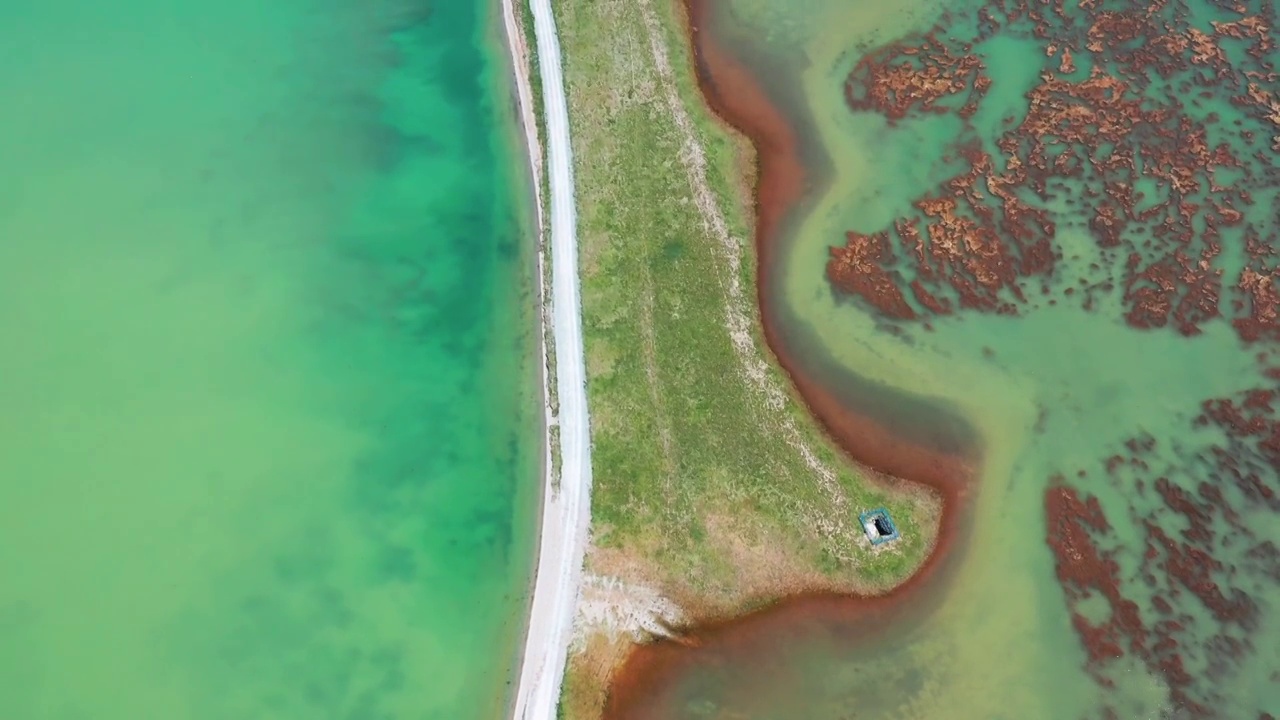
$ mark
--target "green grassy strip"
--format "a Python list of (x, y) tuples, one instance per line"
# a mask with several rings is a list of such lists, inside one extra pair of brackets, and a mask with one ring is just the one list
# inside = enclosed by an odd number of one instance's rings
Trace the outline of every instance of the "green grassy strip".
[[(740, 536), (784, 537), (795, 563), (851, 585), (884, 586), (900, 580), (921, 561), (925, 549), (916, 504), (887, 496), (848, 467), (794, 397), (782, 413), (764, 408), (761, 396), (747, 384), (725, 326), (726, 264), (695, 205), (679, 155), (681, 142), (654, 69), (648, 37), (636, 0), (557, 0), (555, 7), (565, 55), (579, 209), (585, 333), (593, 427), (595, 489), (592, 510), (598, 545), (643, 549), (669, 576), (653, 579), (659, 586), (690, 582), (695, 591), (730, 593), (741, 571), (722, 548), (709, 542), (713, 524), (729, 522)], [(662, 22), (681, 97), (695, 121), (714, 189), (737, 237), (750, 238), (746, 212), (734, 187), (739, 171), (736, 140), (703, 108), (693, 77), (679, 10), (670, 0), (653, 0)], [(851, 535), (834, 540), (818, 536), (810, 521), (832, 512), (812, 470), (777, 430), (783, 412), (795, 420), (809, 446), (837, 473), (852, 515), (867, 507), (889, 505), (905, 536), (894, 552), (871, 554)], [(754, 298), (754, 258), (748, 253), (741, 280)], [(786, 388), (785, 377), (769, 357), (773, 380)], [(814, 268), (814, 283), (822, 283), (822, 268)], [(857, 529), (857, 517), (846, 517), (847, 526)]]
[[(869, 556), (852, 546), (832, 547), (807, 537), (796, 522), (827, 504), (802, 457), (761, 419), (767, 411), (743, 379), (724, 325), (723, 262), (704, 229), (679, 161), (680, 137), (664, 108), (640, 14), (631, 2), (563, 0), (557, 6), (566, 60), (576, 158), (583, 257), (585, 325), (594, 427), (596, 491), (593, 507), (595, 524), (610, 530), (603, 543), (626, 546), (630, 541), (658, 548), (662, 565), (676, 575), (730, 583), (736, 570), (704, 545), (708, 510), (773, 524), (792, 537), (808, 556), (795, 558), (833, 575), (851, 571), (874, 584), (894, 581), (920, 559), (914, 518), (905, 504), (894, 508), (908, 539), (899, 553)], [(702, 108), (690, 72), (680, 73), (680, 93), (696, 122), (711, 168), (710, 178), (738, 237), (748, 237), (746, 219), (731, 187), (736, 168), (733, 141)], [(686, 44), (672, 7), (660, 2), (671, 60), (677, 69), (689, 67)], [(839, 479), (856, 508), (886, 503), (887, 499), (845, 469)], [(834, 466), (839, 460), (808, 420), (802, 418), (809, 442)], [(855, 569), (835, 559), (840, 554), (860, 557)], [(655, 403), (649, 373), (656, 373), (659, 402)], [(652, 343), (643, 324), (647, 316), (653, 318)], [(671, 452), (666, 452), (659, 437), (669, 432)], [(653, 296), (651, 309), (645, 310), (644, 296)], [(742, 278), (751, 288), (755, 277)]]

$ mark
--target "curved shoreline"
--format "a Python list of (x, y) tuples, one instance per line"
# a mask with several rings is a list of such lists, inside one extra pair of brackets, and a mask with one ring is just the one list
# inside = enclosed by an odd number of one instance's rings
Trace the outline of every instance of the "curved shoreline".
[[(547, 406), (548, 430), (538, 554), (533, 592), (511, 717), (515, 720), (552, 720), (556, 717), (590, 523), (591, 453), (580, 296), (572, 157), (559, 42), (550, 0), (529, 0), (534, 20), (547, 135), (546, 157), (550, 206), (549, 230), (552, 259), (552, 316), (556, 362), (554, 370), (559, 414), (552, 418), (549, 397)], [(536, 145), (538, 128), (532, 114), (529, 80), (524, 74), (523, 42), (515, 31), (514, 0), (502, 0), (509, 45), (516, 67), (518, 92), (527, 110), (521, 112), (528, 140)], [(560, 467), (558, 484), (550, 457), (551, 425), (559, 426)], [(529, 147), (536, 188), (541, 181), (540, 148)], [(543, 227), (542, 206), (539, 198), (539, 229)], [(546, 347), (542, 343), (543, 363), (546, 368)]]
[(752, 74), (706, 30), (711, 4), (705, 0), (680, 0), (687, 14), (686, 28), (694, 59), (696, 80), (706, 106), (721, 122), (750, 140), (755, 152), (754, 202), (757, 298), (765, 339), (806, 406), (841, 449), (854, 463), (887, 475), (928, 486), (943, 496), (938, 537), (923, 564), (908, 580), (885, 594), (871, 596), (831, 593), (798, 593), (761, 610), (729, 618), (707, 618), (687, 629), (682, 643), (661, 641), (637, 647), (614, 676), (603, 717), (611, 719), (648, 717), (646, 703), (658, 688), (697, 662), (699, 654), (767, 658), (772, 639), (805, 625), (841, 626), (862, 640), (900, 626), (903, 620), (928, 614), (942, 598), (938, 590), (957, 564), (956, 547), (965, 531), (963, 510), (977, 458), (946, 452), (911, 441), (885, 423), (846, 406), (817, 379), (804, 374), (782, 337), (770, 295), (770, 268), (776, 261), (780, 231), (789, 213), (802, 201), (811, 174), (801, 161), (801, 149), (793, 127)]
[(770, 292), (771, 275), (766, 270), (775, 264), (779, 232), (787, 216), (802, 199), (810, 175), (801, 162), (799, 145), (792, 127), (747, 68), (742, 65), (703, 28), (711, 5), (704, 0), (682, 0), (689, 12), (689, 39), (697, 62), (696, 79), (708, 108), (724, 123), (750, 140), (756, 154), (754, 245), (757, 253), (757, 297), (764, 333), (770, 349), (797, 388), (807, 407), (854, 462), (892, 476), (928, 485), (945, 495), (960, 494), (973, 467), (973, 457), (940, 451), (909, 440), (879, 420), (851, 409), (817, 380), (805, 374), (782, 338)]

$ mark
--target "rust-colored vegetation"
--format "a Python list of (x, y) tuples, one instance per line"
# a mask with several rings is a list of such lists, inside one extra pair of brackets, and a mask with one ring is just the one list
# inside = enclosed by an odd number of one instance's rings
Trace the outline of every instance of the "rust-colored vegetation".
[[(968, 311), (1022, 316), (1045, 304), (1068, 302), (1095, 313), (1103, 296), (1118, 298), (1123, 320), (1136, 331), (1172, 331), (1194, 337), (1210, 322), (1229, 322), (1241, 342), (1256, 351), (1261, 387), (1235, 397), (1206, 399), (1192, 423), (1225, 439), (1200, 446), (1172, 446), (1156, 456), (1157, 438), (1139, 434), (1101, 463), (1104, 476), (1129, 503), (1105, 506), (1078, 482), (1057, 476), (1046, 493), (1047, 538), (1091, 675), (1106, 689), (1120, 657), (1132, 657), (1167, 684), (1173, 703), (1189, 717), (1214, 717), (1222, 701), (1217, 684), (1254, 655), (1262, 610), (1250, 593), (1280, 582), (1280, 549), (1251, 530), (1248, 516), (1280, 512), (1280, 421), (1275, 416), (1276, 345), (1280, 340), (1280, 262), (1275, 207), (1280, 180), (1273, 153), (1280, 149), (1280, 107), (1274, 63), (1275, 4), (1242, 0), (1215, 4), (1238, 19), (1196, 26), (1186, 3), (1056, 2), (989, 2), (980, 10), (977, 30), (971, 36), (942, 30), (877, 50), (856, 64), (846, 82), (846, 100), (853, 111), (881, 113), (891, 125), (929, 113), (954, 112), (966, 125), (954, 152), (967, 168), (913, 202), (889, 228), (868, 233), (849, 231), (843, 245), (832, 248), (826, 275), (838, 291), (899, 327)], [(1041, 42), (1046, 60), (1021, 118), (1006, 118), (1003, 133), (984, 146), (972, 124), (992, 83), (980, 44), (998, 34)], [(1097, 254), (1086, 265), (1065, 251), (1059, 235), (1069, 230), (1091, 239)], [(1144, 546), (1123, 548), (1112, 523), (1137, 527)]]

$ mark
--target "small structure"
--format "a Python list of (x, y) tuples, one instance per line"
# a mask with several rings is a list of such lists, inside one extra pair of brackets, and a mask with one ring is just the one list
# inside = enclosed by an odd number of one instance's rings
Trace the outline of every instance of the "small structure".
[(860, 515), (860, 522), (869, 540), (873, 546), (888, 543), (898, 539), (900, 535), (887, 510), (883, 508), (879, 508), (865, 512)]

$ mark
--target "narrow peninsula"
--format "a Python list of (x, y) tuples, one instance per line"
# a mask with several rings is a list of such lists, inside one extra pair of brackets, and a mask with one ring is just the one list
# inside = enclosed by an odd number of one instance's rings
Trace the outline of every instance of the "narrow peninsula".
[[(559, 710), (567, 720), (595, 719), (619, 712), (609, 706), (627, 698), (631, 671), (662, 658), (635, 653), (695, 641), (698, 634), (799, 596), (819, 603), (884, 593), (919, 569), (937, 540), (945, 487), (896, 483), (880, 471), (853, 463), (837, 441), (860, 432), (888, 439), (888, 432), (863, 419), (842, 414), (833, 399), (801, 397), (782, 359), (771, 354), (758, 302), (762, 255), (756, 240), (769, 203), (756, 203), (758, 164), (766, 161), (749, 138), (722, 121), (699, 87), (694, 41), (697, 9), (662, 0), (554, 1), (571, 135), (592, 454), (591, 522)], [(882, 470), (948, 477), (962, 470), (963, 458), (899, 452), (883, 454)], [(890, 511), (902, 539), (873, 548), (858, 516), (873, 507)], [(533, 32), (537, 18), (520, 2), (525, 47), (544, 50)], [(537, 121), (546, 135), (547, 115), (540, 110)]]

